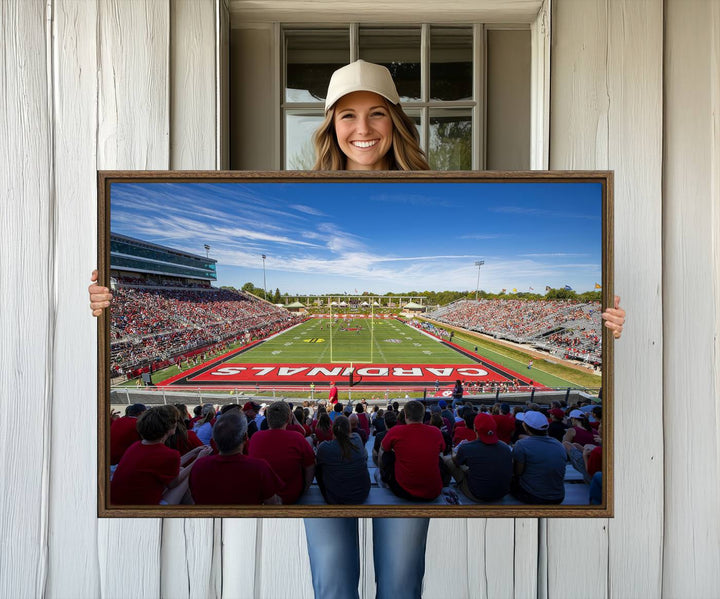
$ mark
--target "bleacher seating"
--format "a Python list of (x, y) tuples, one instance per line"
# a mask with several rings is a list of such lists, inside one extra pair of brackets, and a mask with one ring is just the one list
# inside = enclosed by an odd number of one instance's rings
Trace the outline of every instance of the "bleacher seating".
[[(506, 495), (499, 501), (479, 504), (467, 498), (453, 481), (450, 486), (444, 487), (440, 496), (432, 501), (420, 504), (398, 497), (388, 488), (381, 486), (379, 482), (378, 470), (372, 459), (372, 451), (375, 437), (371, 435), (368, 439), (366, 446), (368, 453), (368, 469), (370, 474), (371, 486), (369, 496), (363, 505), (499, 505), (525, 505), (510, 494)], [(561, 505), (589, 505), (589, 485), (585, 483), (581, 474), (568, 463), (565, 475), (565, 498)], [(326, 504), (319, 487), (315, 481), (310, 488), (303, 494), (298, 502), (299, 505), (322, 505)]]
[(125, 285), (119, 282), (113, 292), (113, 304), (111, 314), (111, 368), (114, 373), (137, 375), (133, 371), (153, 362), (161, 362), (176, 358), (184, 353), (215, 344), (247, 338), (263, 338), (300, 320), (286, 310), (246, 293), (209, 287), (183, 289), (152, 286)]
[(601, 334), (601, 307), (599, 302), (582, 302), (567, 300), (538, 301), (508, 300), (460, 300), (425, 315), (430, 319), (454, 326), (542, 349), (563, 358), (580, 360), (594, 364), (600, 364), (602, 355)]

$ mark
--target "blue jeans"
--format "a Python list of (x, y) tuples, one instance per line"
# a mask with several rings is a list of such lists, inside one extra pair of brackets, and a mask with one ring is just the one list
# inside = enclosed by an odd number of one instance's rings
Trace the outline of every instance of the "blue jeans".
[[(377, 599), (420, 599), (425, 565), (425, 553), (429, 518), (373, 518), (373, 552)], [(304, 521), (312, 574), (312, 581), (315, 599), (359, 599), (358, 589), (360, 570), (360, 555), (358, 525), (358, 518), (327, 518), (311, 519), (307, 517)]]

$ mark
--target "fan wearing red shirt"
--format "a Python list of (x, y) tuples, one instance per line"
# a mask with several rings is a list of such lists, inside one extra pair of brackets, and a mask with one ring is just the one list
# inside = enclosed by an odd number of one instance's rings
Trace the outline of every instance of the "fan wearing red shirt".
[(166, 439), (176, 431), (178, 412), (173, 406), (158, 406), (145, 411), (137, 420), (137, 430), (142, 440), (134, 443), (125, 453), (119, 463), (112, 479), (110, 493), (111, 503), (117, 505), (138, 505), (179, 504), (188, 490), (188, 477), (194, 464), (182, 467), (197, 457), (209, 454), (211, 449), (202, 445), (181, 457), (179, 452), (164, 445)]
[(435, 499), (442, 491), (442, 480), (440, 468), (440, 457), (445, 447), (445, 441), (439, 428), (423, 424), (425, 409), (422, 403), (412, 400), (405, 404), (404, 409), (406, 425), (392, 427), (382, 440), (379, 458), (384, 479), (389, 485), (391, 490), (400, 497), (412, 500), (426, 501)]
[(254, 434), (249, 444), (248, 453), (250, 457), (265, 459), (285, 485), (280, 494), (283, 504), (294, 504), (311, 484), (315, 474), (315, 455), (310, 445), (300, 433), (286, 429), (292, 418), (292, 413), (288, 404), (282, 401), (276, 401), (269, 405), (266, 411), (266, 418), (268, 425), (268, 430), (261, 430)]
[(280, 504), (281, 500), (278, 494), (283, 487), (283, 483), (265, 460), (255, 458), (243, 455), (243, 450), (248, 438), (247, 433), (248, 425), (246, 416), (237, 408), (223, 414), (213, 427), (213, 439), (219, 451), (219, 455), (211, 455), (198, 460), (191, 472), (189, 485), (192, 496), (196, 504), (211, 505), (243, 505)]
[(465, 406), (462, 413), (464, 426), (461, 426), (460, 423), (456, 423), (452, 443), (453, 447), (457, 446), (460, 442), (465, 441), (471, 442), (476, 440), (477, 436), (474, 427), (475, 414), (470, 406)]
[(492, 416), (496, 423), (497, 429), (497, 437), (503, 442), (507, 444), (511, 443), (512, 436), (516, 428), (515, 417), (510, 412), (510, 406), (506, 403), (500, 404), (500, 414), (493, 414)]
[(119, 418), (112, 421), (110, 429), (110, 463), (112, 466), (117, 465), (125, 452), (133, 443), (141, 439), (136, 427), (137, 423), (137, 419), (146, 409), (145, 405), (141, 404), (132, 404), (126, 408), (124, 417)]

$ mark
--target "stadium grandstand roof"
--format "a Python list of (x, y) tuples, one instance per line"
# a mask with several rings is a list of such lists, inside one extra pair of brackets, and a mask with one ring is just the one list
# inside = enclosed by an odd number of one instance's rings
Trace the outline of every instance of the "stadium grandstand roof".
[(217, 260), (204, 256), (111, 232), (110, 236), (111, 248), (110, 266), (112, 270), (176, 277), (207, 281), (217, 281), (216, 266)]

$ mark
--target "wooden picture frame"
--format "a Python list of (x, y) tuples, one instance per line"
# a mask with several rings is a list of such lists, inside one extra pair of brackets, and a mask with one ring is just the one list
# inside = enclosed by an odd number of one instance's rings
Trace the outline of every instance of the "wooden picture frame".
[[(111, 287), (111, 270), (145, 278), (154, 270), (139, 268), (130, 255), (111, 251), (111, 232), (150, 247), (169, 248), (201, 258), (204, 243), (208, 262), (208, 244), (199, 236), (190, 244), (182, 228), (232, 227), (233, 214), (241, 213), (257, 223), (251, 248), (231, 257), (226, 247), (218, 256), (217, 269), (252, 272), (266, 265), (262, 243), (278, 243), (268, 231), (301, 248), (322, 245), (322, 231), (350, 243), (357, 240), (357, 254), (369, 251), (361, 237), (370, 238), (370, 220), (358, 211), (372, 211), (387, 238), (392, 230), (416, 251), (411, 256), (397, 255), (392, 260), (404, 267), (382, 272), (388, 292), (408, 297), (435, 283), (439, 264), (461, 264), (451, 274), (461, 273), (468, 285), (455, 291), (471, 291), (477, 275), (476, 299), (479, 293), (481, 276), (486, 276), (510, 298), (524, 299), (535, 293), (579, 286), (578, 292), (600, 288), (602, 310), (613, 305), (613, 172), (607, 171), (460, 172), (350, 172), (98, 171), (98, 260), (100, 284)], [(145, 391), (111, 386), (111, 317), (107, 310), (98, 320), (98, 516), (103, 517), (523, 517), (613, 517), (613, 338), (601, 324), (598, 311), (588, 307), (586, 316), (601, 333), (602, 475), (602, 500), (600, 504), (529, 505), (511, 501), (467, 504), (373, 503), (358, 505), (309, 505), (213, 506), (187, 505), (120, 506), (110, 504), (110, 399), (125, 393), (124, 403), (131, 403)], [(332, 262), (307, 260), (305, 264), (284, 257), (286, 265), (272, 264), (272, 273), (286, 272), (285, 282), (274, 274), (272, 285), (304, 297), (311, 292), (288, 289), (287, 285), (297, 285), (303, 267), (309, 276)], [(519, 391), (511, 396), (522, 404), (523, 393), (544, 407), (548, 385), (538, 384), (530, 362), (525, 375), (510, 369)], [(221, 354), (203, 363), (182, 380), (187, 383), (195, 374), (227, 363)], [(508, 253), (504, 272), (492, 266), (492, 245)], [(332, 304), (329, 298), (358, 273), (343, 273), (335, 291), (322, 295), (322, 309)], [(529, 354), (544, 362), (577, 362), (577, 358), (553, 358), (536, 348)], [(483, 342), (518, 348), (519, 343), (478, 334)], [(380, 284), (364, 270), (356, 288)], [(492, 396), (480, 393), (476, 405), (509, 396), (497, 392)], [(237, 202), (223, 219), (217, 209), (224, 202)], [(496, 228), (492, 232), (473, 219), (490, 208), (483, 220)], [(426, 404), (436, 401), (427, 394), (432, 383), (421, 379)], [(290, 217), (279, 208), (292, 208), (293, 226), (281, 219)], [(307, 398), (306, 380), (298, 391), (299, 399)], [(366, 381), (346, 391), (360, 394)], [(247, 266), (247, 252), (254, 253), (255, 265)], [(465, 251), (474, 235), (477, 251)], [(483, 351), (463, 349), (480, 360)], [(416, 287), (406, 282), (415, 271)], [(319, 218), (328, 226), (313, 229)], [(229, 397), (256, 398), (250, 388), (247, 395)], [(309, 191), (323, 199), (314, 204)], [(155, 389), (152, 403), (162, 403)], [(328, 209), (334, 204), (342, 209), (334, 213)], [(368, 297), (382, 297), (381, 288)], [(201, 202), (203, 192), (213, 197)], [(171, 211), (172, 219), (158, 216)], [(361, 357), (361, 364), (374, 364)], [(186, 210), (195, 205), (196, 213)]]

